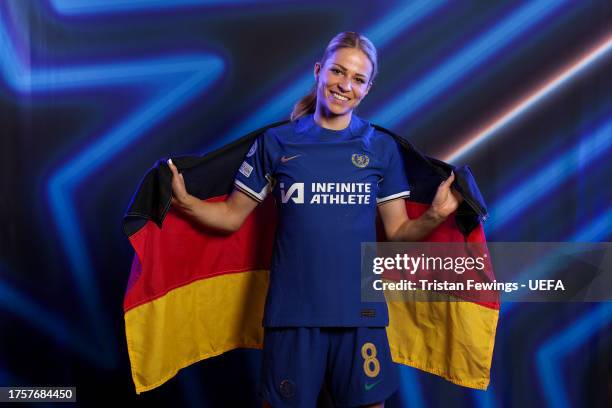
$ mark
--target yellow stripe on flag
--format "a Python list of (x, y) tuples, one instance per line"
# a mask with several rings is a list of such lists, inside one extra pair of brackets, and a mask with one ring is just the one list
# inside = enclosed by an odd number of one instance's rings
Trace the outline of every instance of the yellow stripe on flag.
[(175, 289), (161, 297), (131, 309), (125, 313), (125, 322), (127, 343), (133, 377), (137, 394), (153, 389), (174, 377), (179, 370), (201, 360), (218, 355), (236, 348), (262, 348), (263, 340), (262, 319), (270, 272), (264, 270), (224, 274), (199, 280)]
[(486, 389), (489, 383), (493, 349), (498, 318), (498, 310), (485, 307), (475, 303), (457, 299), (453, 301), (387, 301), (389, 313), (389, 324), (387, 331), (393, 361), (414, 367), (430, 373), (438, 375), (456, 384), (477, 389)]

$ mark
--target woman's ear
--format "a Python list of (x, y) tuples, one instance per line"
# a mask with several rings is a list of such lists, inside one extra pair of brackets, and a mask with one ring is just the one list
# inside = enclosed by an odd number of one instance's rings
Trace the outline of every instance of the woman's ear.
[(314, 66), (314, 71), (315, 81), (318, 82), (318, 77), (320, 73), (321, 67), (321, 66), (320, 62), (316, 62)]

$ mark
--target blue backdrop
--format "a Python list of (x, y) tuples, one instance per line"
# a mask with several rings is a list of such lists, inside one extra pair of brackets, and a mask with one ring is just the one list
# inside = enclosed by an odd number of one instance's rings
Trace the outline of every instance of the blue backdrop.
[[(333, 35), (346, 29), (363, 33), (379, 48), (380, 73), (371, 92), (358, 109), (360, 115), (405, 136), (429, 155), (457, 164), (470, 164), (492, 214), (484, 224), (490, 241), (610, 241), (612, 237), (612, 164), (612, 3), (606, 0), (578, 1), (546, 0), (520, 1), (372, 1), (108, 0), (3, 0), (0, 4), (0, 115), (2, 127), (0, 173), (0, 385), (75, 385), (81, 406), (105, 399), (147, 404), (155, 402), (185, 406), (260, 406), (255, 393), (259, 376), (260, 352), (240, 350), (189, 367), (158, 389), (135, 396), (124, 339), (122, 304), (133, 250), (121, 230), (120, 220), (141, 177), (159, 157), (210, 151), (253, 129), (288, 116), (294, 103), (311, 88), (313, 65)], [(402, 385), (387, 407), (471, 406), (606, 406), (612, 395), (611, 303), (502, 304), (489, 390), (485, 392), (465, 389), (407, 367), (402, 370)]]

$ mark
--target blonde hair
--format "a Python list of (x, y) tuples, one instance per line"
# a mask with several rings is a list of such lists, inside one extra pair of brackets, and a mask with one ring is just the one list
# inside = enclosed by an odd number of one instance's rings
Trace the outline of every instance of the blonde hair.
[[(369, 59), (373, 67), (372, 74), (369, 81), (371, 85), (378, 72), (377, 53), (376, 49), (372, 42), (364, 36), (352, 31), (346, 31), (338, 34), (331, 40), (326, 48), (320, 63), (323, 67), (327, 59), (340, 48), (356, 48), (362, 51)], [(303, 97), (296, 103), (290, 116), (290, 120), (294, 121), (305, 115), (315, 112), (316, 102), (317, 84), (315, 83), (309, 93)]]

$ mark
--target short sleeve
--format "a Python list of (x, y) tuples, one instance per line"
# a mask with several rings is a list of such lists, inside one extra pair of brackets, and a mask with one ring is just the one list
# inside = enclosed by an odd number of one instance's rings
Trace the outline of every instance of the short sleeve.
[(237, 189), (246, 194), (258, 202), (262, 202), (270, 191), (270, 185), (272, 170), (269, 148), (267, 148), (267, 138), (265, 133), (256, 138), (246, 155), (235, 177), (234, 184)]
[(409, 197), (410, 193), (410, 189), (407, 178), (405, 165), (402, 154), (398, 145), (394, 140), (389, 140), (385, 147), (386, 147), (383, 159), (386, 165), (383, 171), (383, 178), (378, 182), (377, 204), (381, 204), (396, 199)]

